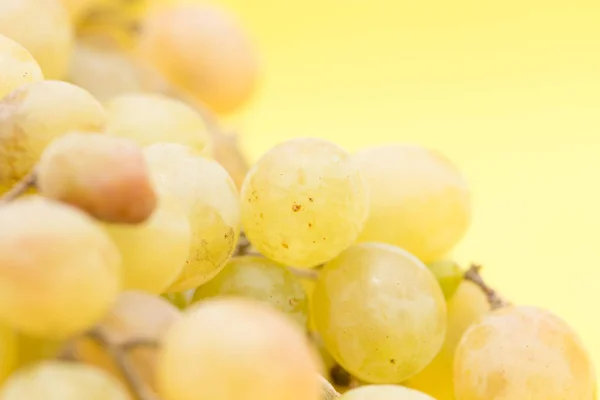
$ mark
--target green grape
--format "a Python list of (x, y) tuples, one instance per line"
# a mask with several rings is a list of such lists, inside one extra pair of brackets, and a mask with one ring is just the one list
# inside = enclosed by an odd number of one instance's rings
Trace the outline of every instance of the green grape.
[(466, 233), (471, 217), (469, 189), (465, 180), (451, 163), (441, 155), (433, 151), (418, 146), (397, 144), (364, 149), (354, 154), (353, 158), (359, 167), (370, 189), (371, 197), (369, 218), (359, 238), (359, 242), (381, 242), (395, 245), (408, 251), (426, 263), (435, 261), (448, 252)]
[(313, 350), (306, 339), (305, 334), (296, 324), (280, 312), (260, 301), (240, 298), (221, 298), (203, 301), (188, 309), (182, 318), (171, 327), (164, 338), (158, 360), (157, 380), (160, 397), (165, 400), (229, 399), (244, 400), (320, 400), (321, 390), (320, 366)]
[(211, 139), (201, 115), (195, 110), (181, 101), (157, 94), (124, 94), (113, 99), (106, 104), (107, 118), (107, 130), (109, 134), (132, 139), (144, 146), (162, 142), (173, 142), (188, 146), (204, 156), (211, 155), (212, 149)]
[(244, 256), (232, 258), (217, 276), (197, 289), (193, 298), (194, 302), (211, 297), (224, 296), (239, 296), (251, 298), (269, 303), (280, 311), (290, 316), (304, 328), (307, 326), (308, 314), (308, 302), (306, 294), (299, 279), (284, 266), (258, 256)]
[(339, 256), (325, 265), (320, 271), (311, 306), (315, 323), (328, 349), (341, 366), (360, 380), (370, 383), (398, 383), (414, 375), (426, 367), (440, 349), (446, 333), (446, 303), (440, 287), (432, 273), (415, 257), (403, 250), (391, 245), (375, 243), (365, 243), (350, 247)]
[[(191, 301), (189, 297), (187, 292), (173, 292), (169, 293), (164, 293), (160, 296), (180, 310), (184, 310), (190, 305)], [(192, 294), (193, 296), (193, 289)]]
[(145, 155), (157, 189), (162, 193), (166, 193), (176, 198), (187, 213), (192, 231), (191, 244), (186, 264), (175, 282), (168, 288), (166, 292), (179, 292), (194, 288), (210, 280), (222, 269), (234, 250), (240, 231), (240, 211), (239, 196), (233, 182), (223, 167), (216, 162), (199, 156), (196, 151), (184, 145), (172, 143), (158, 143), (145, 148)]
[(453, 370), (454, 354), (457, 346), (463, 334), (469, 326), (475, 322), (490, 310), (489, 303), (486, 296), (481, 289), (470, 281), (463, 280), (455, 293), (447, 302), (447, 333), (441, 350), (427, 367), (407, 381), (402, 384), (428, 394), (438, 400), (455, 400), (454, 391)]
[(454, 387), (457, 400), (503, 400), (524, 399), (557, 400), (595, 400), (597, 386), (595, 372), (589, 355), (575, 332), (563, 321), (546, 310), (524, 306), (509, 306), (491, 312), (465, 332), (456, 350), (454, 365)]
[(345, 393), (339, 400), (437, 400), (428, 395), (413, 389), (408, 388), (398, 385), (368, 385), (353, 389)]
[(0, 99), (22, 84), (43, 80), (44, 78), (40, 67), (37, 63), (34, 58), (26, 49), (16, 42), (0, 34), (0, 71), (2, 71), (2, 76), (0, 76)]
[(135, 142), (126, 139), (76, 132), (72, 132), (53, 140), (44, 151), (36, 168), (36, 183), (41, 195), (79, 207), (98, 219), (105, 221), (118, 223), (137, 224), (146, 221), (153, 212), (157, 202), (156, 195), (152, 185), (142, 150)]
[(0, 400), (89, 400), (131, 400), (124, 388), (117, 380), (101, 370), (94, 367), (79, 363), (51, 361), (47, 361), (31, 367), (20, 370), (10, 377), (0, 391)]
[(55, 81), (40, 81), (22, 85), (5, 97), (0, 103), (0, 180), (0, 192), (7, 189), (27, 174), (34, 167), (46, 146), (56, 138), (72, 131), (91, 132), (98, 132), (103, 129), (105, 121), (105, 114), (101, 104), (86, 91), (67, 82)]
[(464, 273), (458, 264), (450, 260), (443, 260), (427, 264), (427, 266), (437, 279), (440, 285), (446, 299), (450, 299), (454, 294), (463, 280)]
[[(40, 66), (46, 79), (62, 79), (66, 77), (73, 43), (73, 31), (68, 12), (63, 5), (60, 0), (1, 0), (0, 5), (0, 34), (6, 36), (19, 43), (29, 51)], [(55, 106), (61, 103), (50, 103), (56, 111), (61, 109)]]
[(364, 225), (368, 210), (368, 190), (358, 170), (344, 150), (325, 140), (304, 138), (287, 141), (271, 149), (250, 169), (242, 188), (242, 223), (249, 240), (261, 254), (280, 263), (302, 267), (312, 267), (332, 259), (354, 242)]
[(123, 259), (122, 267), (123, 271), (123, 288), (129, 290), (141, 290), (159, 295), (172, 284), (181, 272), (188, 257), (190, 247), (192, 232), (186, 213), (175, 198), (163, 194), (159, 199), (158, 206), (148, 221), (140, 224), (105, 224), (106, 230), (120, 251)]
[(0, 323), (0, 387), (1, 387), (6, 378), (13, 372), (17, 365), (17, 359), (18, 355), (17, 350), (17, 334), (13, 329), (6, 325)]
[(120, 257), (117, 249), (110, 239), (90, 217), (73, 207), (35, 196), (20, 199), (0, 207), (0, 321), (30, 335), (51, 339), (59, 339), (82, 332), (99, 320), (115, 301), (120, 287)]

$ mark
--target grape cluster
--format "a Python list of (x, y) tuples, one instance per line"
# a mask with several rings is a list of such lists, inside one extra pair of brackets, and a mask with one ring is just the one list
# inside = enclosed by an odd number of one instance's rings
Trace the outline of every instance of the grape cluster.
[(596, 400), (596, 376), (591, 359), (576, 333), (562, 319), (545, 309), (509, 303), (483, 281), (477, 265), (465, 270), (447, 256), (468, 230), (471, 220), (471, 195), (467, 181), (451, 161), (437, 151), (416, 145), (392, 144), (366, 148), (352, 154), (336, 144), (315, 137), (299, 138), (275, 145), (250, 167), (238, 147), (236, 136), (222, 129), (223, 117), (247, 101), (255, 90), (259, 68), (257, 53), (237, 21), (225, 10), (190, 0), (2, 0), (0, 12), (0, 400), (433, 400)]

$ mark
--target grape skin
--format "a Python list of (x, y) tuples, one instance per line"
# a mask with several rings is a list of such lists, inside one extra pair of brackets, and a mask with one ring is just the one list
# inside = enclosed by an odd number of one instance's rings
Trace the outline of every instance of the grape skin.
[(124, 388), (121, 384), (109, 375), (94, 367), (78, 363), (51, 361), (46, 361), (29, 368), (19, 370), (6, 382), (0, 393), (0, 400), (35, 400), (39, 399), (50, 400), (131, 400)]
[(78, 333), (88, 328), (103, 316), (116, 299), (120, 284), (120, 256), (117, 249), (110, 239), (92, 219), (75, 208), (35, 196), (31, 196), (0, 207), (0, 321), (31, 335), (58, 339)]
[(464, 236), (470, 223), (471, 216), (469, 188), (465, 180), (451, 163), (441, 155), (431, 150), (419, 146), (398, 144), (366, 148), (354, 154), (353, 159), (359, 167), (370, 189), (371, 197), (369, 218), (358, 240), (362, 242), (382, 242), (395, 245), (408, 251), (427, 263), (440, 259)]
[(178, 292), (195, 288), (213, 278), (224, 266), (232, 254), (239, 236), (240, 226), (240, 213), (239, 196), (233, 182), (225, 170), (217, 162), (203, 158), (192, 149), (183, 145), (172, 143), (158, 143), (145, 148), (146, 158), (156, 187), (160, 193), (166, 193), (176, 198), (187, 213), (192, 231), (192, 240), (186, 264), (174, 284), (168, 288), (166, 292)]
[(112, 135), (133, 139), (142, 146), (147, 146), (155, 143), (170, 142), (182, 144), (194, 149), (203, 156), (210, 156), (212, 152), (211, 138), (201, 115), (195, 110), (181, 101), (157, 94), (124, 94), (113, 99), (106, 104), (107, 120), (107, 131)]
[(182, 320), (176, 322), (166, 335), (159, 356), (157, 377), (160, 397), (164, 400), (224, 399), (231, 400), (320, 400), (321, 390), (317, 360), (302, 331), (282, 314), (261, 302), (254, 300), (235, 298), (206, 300), (188, 309)]
[(447, 331), (444, 343), (441, 350), (426, 368), (402, 384), (418, 390), (433, 396), (436, 400), (455, 400), (454, 392), (453, 369), (454, 353), (463, 334), (468, 327), (488, 312), (490, 308), (487, 298), (480, 288), (471, 282), (463, 280), (452, 297), (447, 300)]
[(525, 306), (511, 306), (493, 311), (468, 329), (463, 336), (456, 350), (454, 366), (454, 379), (456, 400), (506, 400), (521, 399), (544, 400), (594, 400), (596, 395), (596, 381), (594, 369), (589, 356), (575, 332), (563, 321), (554, 315), (542, 309)]
[[(67, 75), (70, 54), (73, 46), (73, 34), (68, 12), (59, 0), (1, 0), (0, 5), (0, 34), (4, 35), (19, 43), (29, 51), (40, 66), (46, 79), (62, 79)], [(54, 103), (54, 108), (60, 109)]]
[(0, 387), (1, 387), (6, 378), (12, 373), (16, 366), (17, 362), (17, 336), (15, 331), (7, 325), (0, 324)]
[(314, 321), (328, 349), (341, 366), (357, 378), (370, 383), (399, 383), (425, 368), (441, 348), (446, 332), (446, 306), (443, 294), (434, 276), (418, 259), (403, 250), (390, 245), (374, 243), (366, 243), (352, 246), (330, 262), (320, 271), (311, 306)]
[(358, 170), (345, 151), (332, 143), (319, 139), (304, 138), (287, 141), (271, 149), (250, 169), (242, 188), (242, 224), (250, 241), (260, 253), (279, 263), (301, 267), (313, 267), (333, 258), (354, 242), (364, 225), (368, 210), (368, 190)]
[(156, 209), (150, 219), (141, 224), (105, 224), (105, 229), (122, 254), (123, 284), (123, 290), (140, 290), (155, 294), (161, 294), (172, 284), (181, 272), (187, 259), (191, 242), (192, 232), (187, 215), (176, 199), (163, 194)]
[(208, 298), (220, 296), (240, 296), (262, 301), (270, 304), (283, 313), (287, 314), (297, 322), (302, 328), (306, 328), (308, 317), (308, 302), (306, 294), (298, 278), (294, 275), (284, 266), (273, 262), (265, 258), (256, 256), (233, 257), (217, 276), (197, 289), (193, 298), (194, 303)]
[(397, 385), (366, 385), (346, 392), (339, 400), (436, 400), (436, 399), (418, 391)]
[(105, 124), (105, 113), (101, 104), (86, 91), (76, 86), (66, 82), (45, 80), (22, 85), (4, 98), (0, 103), (0, 173), (0, 192), (6, 190), (30, 172), (49, 143), (56, 138), (72, 131), (89, 132), (101, 132)]
[(37, 186), (41, 194), (50, 198), (62, 201), (83, 209), (98, 219), (110, 222), (136, 224), (143, 222), (152, 214), (156, 206), (157, 200), (141, 148), (134, 142), (128, 139), (74, 132), (57, 138), (48, 145), (41, 157), (36, 170)]
[(33, 57), (26, 49), (16, 42), (0, 34), (0, 71), (2, 71), (0, 78), (0, 99), (21, 85), (26, 83), (40, 81), (44, 79), (41, 69)]

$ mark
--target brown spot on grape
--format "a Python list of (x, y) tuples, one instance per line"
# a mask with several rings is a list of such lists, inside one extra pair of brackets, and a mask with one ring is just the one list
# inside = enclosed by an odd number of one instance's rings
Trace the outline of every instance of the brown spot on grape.
[(259, 215), (260, 219), (264, 219), (264, 214), (261, 212)]
[(312, 223), (308, 223), (308, 227), (311, 228), (313, 226)]
[(394, 365), (396, 364), (396, 363), (395, 359), (390, 359), (390, 363)]
[(293, 212), (297, 212), (301, 210), (302, 208), (302, 206), (298, 204), (294, 203), (292, 206), (292, 210)]
[(286, 249), (289, 249), (289, 245), (286, 243), (282, 243), (282, 247)]
[(309, 202), (312, 202), (310, 203), (314, 202), (314, 199), (312, 197), (310, 197), (308, 198)]

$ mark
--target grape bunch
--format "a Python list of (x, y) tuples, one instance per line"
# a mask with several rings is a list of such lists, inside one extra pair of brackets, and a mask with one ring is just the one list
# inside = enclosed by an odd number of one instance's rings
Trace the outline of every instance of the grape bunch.
[(438, 150), (402, 143), (374, 146), (351, 153), (339, 145), (317, 137), (302, 137), (276, 144), (251, 166), (223, 121), (251, 98), (259, 80), (258, 54), (237, 20), (226, 10), (192, 0), (2, 0), (0, 10), (0, 400), (500, 400), (596, 400), (596, 373), (588, 352), (573, 329), (549, 310), (510, 303), (482, 279), (479, 266), (462, 267), (449, 256), (471, 226), (471, 192), (464, 175)]

